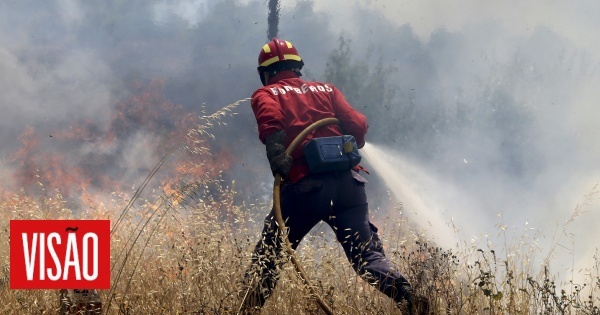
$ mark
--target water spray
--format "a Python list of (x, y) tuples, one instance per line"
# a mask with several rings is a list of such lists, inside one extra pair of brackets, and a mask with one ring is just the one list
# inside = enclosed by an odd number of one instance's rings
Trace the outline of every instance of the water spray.
[[(393, 163), (390, 157), (391, 151), (385, 150), (367, 142), (361, 151), (361, 154), (381, 177), (390, 191), (397, 200), (401, 201), (405, 210), (404, 212), (421, 230), (428, 231), (435, 231), (435, 235), (432, 235), (439, 244), (447, 248), (451, 248), (457, 244), (458, 240), (456, 233), (448, 225), (442, 217), (440, 207), (436, 205), (432, 198), (431, 193), (442, 190), (424, 188), (433, 185), (439, 182), (413, 164), (399, 156), (393, 156)], [(424, 194), (429, 191), (429, 195)]]

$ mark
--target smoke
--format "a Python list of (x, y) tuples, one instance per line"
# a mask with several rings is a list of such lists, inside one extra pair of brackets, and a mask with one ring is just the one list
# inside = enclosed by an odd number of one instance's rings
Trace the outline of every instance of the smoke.
[[(584, 199), (600, 178), (599, 90), (600, 66), (597, 4), (585, 0), (562, 3), (508, 1), (481, 4), (470, 1), (445, 2), (351, 1), (259, 1), (207, 0), (115, 1), (87, 2), (71, 1), (0, 1), (0, 70), (0, 151), (2, 183), (16, 188), (35, 179), (35, 172), (22, 172), (25, 165), (55, 174), (48, 179), (72, 175), (91, 190), (117, 181), (131, 187), (140, 183), (151, 166), (185, 127), (188, 115), (197, 116), (203, 107), (208, 113), (249, 95), (261, 85), (255, 70), (257, 53), (265, 42), (264, 32), (294, 42), (305, 62), (305, 77), (323, 80), (329, 55), (339, 47), (339, 35), (349, 40), (349, 77), (355, 78), (362, 89), (348, 100), (367, 115), (370, 123), (368, 141), (392, 155), (398, 155), (432, 179), (435, 185), (424, 184), (428, 192), (445, 190), (444, 198), (434, 203), (442, 208), (446, 217), (454, 218), (458, 228), (481, 239), (498, 231), (497, 224), (507, 225), (517, 239), (521, 230), (534, 228), (547, 238), (539, 243), (559, 243), (567, 249), (555, 252), (586, 266), (600, 237), (593, 224), (598, 218), (596, 199)], [(268, 200), (271, 178), (263, 148), (256, 136), (256, 123), (249, 107), (242, 107), (226, 127), (216, 127), (211, 149), (228, 157), (225, 180), (235, 179), (244, 198)], [(392, 211), (381, 197), (386, 189), (382, 176), (370, 175), (371, 205)], [(563, 224), (581, 203), (579, 217), (562, 233)], [(42, 167), (49, 161), (59, 163), (59, 168)], [(354, 92), (340, 85), (348, 96)], [(424, 200), (436, 198), (426, 193)]]
[[(348, 1), (315, 2), (315, 9), (326, 14), (332, 30), (350, 40), (350, 62), (346, 67), (356, 70), (355, 85), (342, 87), (355, 106), (367, 114), (370, 122), (368, 141), (385, 151), (391, 163), (396, 159), (396, 173), (405, 170), (399, 160), (410, 161), (410, 167), (422, 170), (431, 180), (423, 182), (417, 177), (406, 179), (423, 190), (422, 200), (427, 201), (447, 219), (452, 217), (464, 240), (474, 239), (497, 249), (506, 237), (509, 243), (529, 242), (540, 244), (540, 258), (545, 258), (554, 243), (553, 262), (563, 271), (591, 265), (600, 236), (592, 226), (598, 219), (597, 188), (600, 172), (598, 143), (600, 134), (597, 129), (600, 111), (596, 105), (599, 94), (592, 86), (596, 86), (600, 77), (597, 23), (592, 14), (599, 6), (586, 1), (564, 4), (533, 1), (526, 4), (514, 1), (486, 5), (464, 1), (449, 3), (438, 2)], [(372, 191), (398, 189), (382, 185), (392, 176), (391, 170), (380, 178), (371, 176), (371, 195), (382, 196)], [(282, 13), (293, 5), (283, 1)], [(397, 197), (396, 202), (407, 202)]]
[[(455, 191), (443, 204), (446, 216), (451, 216), (469, 240), (471, 234), (495, 247), (503, 242), (499, 226), (507, 228), (510, 241), (518, 241), (521, 236), (538, 231), (542, 236), (537, 240), (544, 254), (552, 244), (560, 244), (553, 260), (562, 269), (589, 266), (600, 237), (590, 223), (598, 220), (597, 190), (600, 150), (592, 144), (600, 141), (600, 133), (591, 126), (599, 123), (598, 94), (589, 87), (598, 83), (599, 73), (598, 34), (592, 34), (596, 22), (589, 14), (598, 5), (583, 1), (566, 6), (537, 2), (496, 4), (489, 8), (463, 1), (450, 4), (434, 3), (363, 2), (356, 1), (345, 5), (363, 7), (360, 12), (352, 10), (330, 15), (333, 27), (345, 31), (345, 37), (351, 39), (352, 57), (357, 64), (364, 63), (361, 79), (367, 81), (361, 91), (365, 96), (358, 105), (370, 119), (369, 141), (383, 148), (392, 159), (396, 156), (409, 159), (414, 165), (434, 175), (438, 182), (448, 186), (447, 190), (425, 184), (429, 199), (438, 201), (440, 194)], [(394, 94), (391, 99), (377, 98), (375, 84), (384, 92)], [(323, 10), (330, 12), (342, 3), (334, 1), (323, 4)], [(379, 71), (385, 76), (384, 83), (371, 79)], [(351, 25), (341, 20), (355, 21)], [(368, 100), (380, 100), (375, 105)], [(576, 220), (568, 221), (575, 214)]]

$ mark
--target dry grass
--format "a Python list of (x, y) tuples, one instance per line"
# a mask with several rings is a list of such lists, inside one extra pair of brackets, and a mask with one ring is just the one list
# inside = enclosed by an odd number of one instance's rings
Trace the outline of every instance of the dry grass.
[[(189, 175), (166, 193), (159, 189), (143, 194), (138, 191), (113, 193), (103, 202), (97, 202), (82, 213), (69, 209), (67, 201), (56, 191), (45, 191), (42, 184), (36, 194), (12, 193), (0, 196), (0, 238), (4, 240), (0, 245), (0, 314), (59, 314), (58, 294), (57, 290), (10, 290), (8, 282), (9, 264), (8, 226), (11, 219), (60, 219), (95, 218), (110, 219), (112, 223), (112, 289), (99, 292), (107, 314), (234, 314), (240, 301), (238, 297), (243, 272), (250, 262), (250, 255), (259, 234), (260, 224), (271, 205), (235, 202), (244, 189), (223, 181), (219, 176), (195, 178), (190, 170)], [(532, 265), (533, 245), (523, 242), (504, 244), (509, 255), (502, 257), (494, 250), (465, 243), (456, 249), (440, 249), (410, 228), (404, 218), (388, 220), (381, 233), (388, 256), (408, 278), (418, 293), (430, 301), (433, 314), (599, 314), (600, 258), (590, 269), (586, 283), (556, 283), (550, 269)], [(299, 258), (325, 301), (339, 314), (400, 314), (391, 301), (355, 275), (331, 232), (318, 227), (300, 246)], [(298, 280), (292, 265), (284, 264), (279, 284), (261, 314), (319, 314), (320, 310)], [(207, 129), (235, 106), (230, 107), (212, 116), (207, 116), (182, 145), (187, 148), (179, 154), (207, 154), (204, 140), (197, 140), (208, 134)]]

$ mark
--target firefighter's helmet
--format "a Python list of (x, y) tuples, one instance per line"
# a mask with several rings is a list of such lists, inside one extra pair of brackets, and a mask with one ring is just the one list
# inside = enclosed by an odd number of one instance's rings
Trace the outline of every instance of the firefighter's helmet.
[(266, 83), (262, 72), (267, 71), (275, 73), (284, 70), (301, 70), (304, 64), (296, 48), (288, 41), (282, 40), (278, 38), (273, 38), (270, 42), (264, 45), (261, 50), (258, 57), (258, 65), (257, 69), (264, 86)]

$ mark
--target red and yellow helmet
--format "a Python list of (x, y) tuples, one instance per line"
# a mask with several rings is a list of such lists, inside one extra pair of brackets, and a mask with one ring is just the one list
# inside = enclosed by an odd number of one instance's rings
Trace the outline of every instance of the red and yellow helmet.
[(263, 71), (279, 71), (288, 69), (290, 70), (295, 69), (299, 70), (303, 67), (304, 63), (297, 50), (289, 41), (282, 40), (274, 37), (270, 42), (264, 45), (261, 50), (258, 57), (258, 65), (257, 69), (261, 77), (261, 81), (265, 81), (262, 74)]

